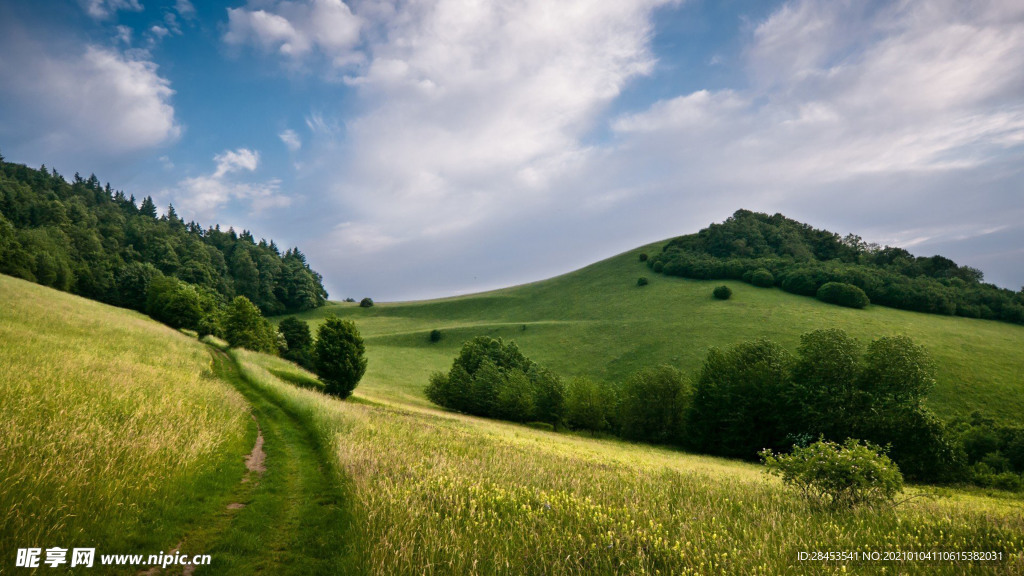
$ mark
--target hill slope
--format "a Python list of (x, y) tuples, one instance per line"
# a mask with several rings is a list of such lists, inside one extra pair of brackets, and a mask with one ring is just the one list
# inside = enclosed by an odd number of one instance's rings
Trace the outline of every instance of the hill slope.
[[(356, 304), (336, 303), (297, 316), (315, 324), (330, 313), (353, 319), (366, 339), (370, 369), (359, 389), (362, 394), (426, 404), (421, 392), (431, 371), (447, 369), (462, 343), (474, 336), (484, 334), (516, 340), (526, 355), (565, 377), (581, 375), (618, 382), (645, 365), (668, 363), (690, 373), (698, 370), (710, 346), (729, 347), (742, 340), (767, 337), (794, 351), (802, 334), (820, 328), (840, 327), (865, 342), (882, 335), (905, 334), (927, 347), (938, 363), (938, 385), (929, 398), (930, 407), (944, 418), (980, 409), (998, 417), (1017, 419), (1024, 410), (1024, 327), (989, 321), (917, 313), (876, 306), (861, 310), (847, 309), (773, 289), (758, 288), (738, 281), (701, 281), (655, 275), (637, 258), (640, 253), (657, 253), (663, 242), (641, 247), (556, 278), (495, 291), (429, 301), (378, 304), (371, 308), (359, 308)], [(730, 301), (717, 301), (710, 296), (714, 285), (729, 284), (734, 294)], [(427, 337), (432, 329), (442, 330), (443, 340), (432, 345)], [(639, 288), (635, 282), (640, 275), (650, 278), (650, 285)]]
[(152, 553), (173, 546), (184, 525), (209, 512), (214, 502), (206, 498), (238, 483), (244, 470), (239, 455), (247, 452), (255, 434), (244, 399), (227, 384), (209, 377), (210, 355), (202, 344), (137, 313), (115, 308), (0, 274), (0, 502), (0, 572), (14, 564), (16, 547), (97, 546), (97, 561), (101, 553)]

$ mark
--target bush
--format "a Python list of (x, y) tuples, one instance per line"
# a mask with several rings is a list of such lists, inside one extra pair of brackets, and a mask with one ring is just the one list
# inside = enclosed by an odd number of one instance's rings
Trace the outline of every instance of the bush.
[(655, 262), (652, 268), (655, 273), (662, 273), (664, 269), (664, 265), (662, 261), (659, 261)]
[(643, 253), (639, 254), (639, 260), (640, 262), (644, 262), (648, 260), (648, 256), (646, 253)]
[(344, 399), (350, 395), (366, 371), (367, 363), (364, 343), (354, 323), (349, 320), (344, 320), (331, 316), (318, 328), (316, 342), (313, 349), (314, 370), (325, 385), (325, 392)]
[(774, 277), (771, 272), (764, 268), (759, 268), (751, 273), (750, 278), (750, 283), (759, 287), (770, 287), (774, 285)]
[(366, 297), (361, 300), (359, 304), (360, 307), (367, 308), (374, 306), (374, 303), (372, 299), (368, 297)]
[(861, 309), (865, 308), (870, 302), (866, 293), (860, 288), (855, 285), (837, 282), (828, 282), (820, 287), (815, 295), (820, 301), (847, 307)]
[(433, 329), (429, 335), (429, 340), (432, 344), (440, 341), (442, 337), (441, 331), (437, 329)]
[(796, 489), (811, 502), (824, 507), (839, 509), (847, 509), (862, 505), (874, 505), (891, 504), (903, 488), (903, 478), (897, 465), (875, 446), (855, 439), (848, 439), (842, 444), (821, 440), (806, 447), (794, 447), (792, 454), (775, 455), (769, 450), (764, 450), (760, 454), (769, 474), (780, 477), (785, 484)]
[(721, 300), (726, 300), (730, 298), (732, 294), (731, 289), (727, 286), (723, 285), (715, 288), (713, 294), (714, 298)]
[(244, 296), (238, 296), (233, 301), (228, 310), (224, 323), (224, 330), (226, 339), (232, 347), (239, 347), (261, 352), (277, 353), (277, 341), (276, 332), (269, 323), (262, 315), (257, 307)]
[(637, 281), (637, 286), (641, 286), (640, 287), (648, 285), (648, 279), (645, 277), (639, 277)]

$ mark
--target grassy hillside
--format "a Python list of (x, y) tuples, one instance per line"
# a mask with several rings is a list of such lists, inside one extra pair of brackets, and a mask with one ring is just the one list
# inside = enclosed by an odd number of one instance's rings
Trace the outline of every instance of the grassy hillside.
[[(912, 490), (915, 497), (895, 508), (836, 513), (815, 509), (760, 473), (758, 466), (636, 444), (555, 433), (412, 406), (368, 402), (358, 390), (354, 400), (343, 402), (293, 386), (272, 375), (279, 361), (242, 350), (234, 353), (249, 381), (316, 431), (350, 481), (359, 558), (350, 571), (377, 574), (799, 574), (811, 573), (1014, 574), (1024, 571), (1024, 528), (1017, 498)], [(888, 551), (979, 550), (1002, 552), (1002, 560), (989, 562), (800, 562), (800, 551)]]
[[(526, 355), (566, 377), (578, 374), (618, 382), (644, 365), (668, 363), (692, 374), (698, 370), (710, 346), (729, 347), (742, 340), (766, 336), (794, 351), (802, 334), (820, 328), (839, 327), (866, 342), (883, 335), (906, 334), (927, 348), (938, 363), (938, 384), (928, 403), (940, 416), (947, 417), (981, 409), (997, 417), (1018, 420), (1024, 409), (1024, 327), (995, 322), (915, 313), (877, 306), (858, 311), (825, 304), (814, 299), (730, 281), (700, 281), (654, 275), (637, 257), (642, 252), (657, 253), (661, 244), (651, 244), (550, 280), (484, 293), (429, 301), (378, 304), (368, 309), (349, 303), (336, 303), (297, 316), (315, 324), (330, 313), (353, 319), (368, 342), (369, 372), (358, 390), (363, 394), (426, 405), (421, 392), (431, 371), (447, 369), (464, 340), (483, 334), (516, 340)], [(731, 286), (734, 296), (726, 302), (712, 299), (712, 287), (723, 284)], [(443, 331), (443, 340), (432, 345), (427, 338), (432, 328)], [(649, 286), (637, 287), (639, 276), (649, 277)]]
[(239, 482), (244, 469), (239, 455), (247, 452), (255, 434), (244, 399), (228, 385), (210, 377), (210, 357), (203, 344), (142, 316), (0, 274), (0, 504), (0, 572), (14, 564), (16, 548), (94, 546), (99, 553), (152, 553), (173, 548), (185, 525), (208, 513), (215, 504), (206, 497)]

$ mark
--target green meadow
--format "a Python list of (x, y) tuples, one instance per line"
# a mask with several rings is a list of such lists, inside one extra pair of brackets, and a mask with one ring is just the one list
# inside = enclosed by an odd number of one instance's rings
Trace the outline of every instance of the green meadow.
[[(732, 282), (733, 299), (714, 301), (710, 290), (723, 282), (702, 282), (652, 275), (636, 256), (651, 245), (550, 280), (486, 293), (421, 302), (383, 303), (368, 309), (340, 302), (299, 316), (314, 323), (331, 314), (353, 319), (366, 339), (369, 371), (347, 402), (323, 395), (317, 377), (280, 358), (228, 347), (213, 337), (201, 341), (132, 313), (0, 275), (0, 416), (7, 425), (0, 432), (0, 509), (4, 528), (0, 546), (6, 567), (19, 546), (97, 546), (114, 551), (150, 553), (174, 547), (213, 555), (214, 565), (195, 570), (201, 574), (775, 574), (840, 573), (903, 574), (1024, 573), (1024, 502), (1018, 494), (970, 488), (911, 486), (896, 507), (830, 511), (811, 506), (755, 465), (584, 434), (554, 432), (447, 412), (434, 407), (422, 395), (430, 372), (447, 369), (464, 341), (481, 334), (515, 340), (528, 356), (562, 375), (620, 381), (643, 366), (666, 363), (693, 374), (710, 348), (764, 336), (794, 350), (801, 334), (818, 328), (840, 327), (863, 340), (904, 333), (927, 347), (938, 363), (939, 382), (928, 403), (945, 418), (978, 409), (1015, 422), (1024, 406), (1024, 329), (1010, 324), (925, 315), (876, 307), (853, 311), (777, 291)], [(1000, 560), (800, 560), (800, 554), (827, 551), (863, 554), (902, 552), (993, 552)], [(258, 428), (265, 445), (265, 470), (245, 469)], [(443, 332), (440, 342), (428, 341), (433, 329)], [(638, 276), (649, 277), (649, 286), (637, 287)]]
[(210, 355), (203, 344), (137, 313), (118, 309), (0, 274), (0, 482), (0, 567), (13, 567), (17, 547), (97, 547), (97, 553), (155, 553), (173, 548), (183, 532), (226, 503), (221, 501), (227, 489), (240, 481), (244, 469), (240, 455), (248, 451), (255, 433), (244, 397), (211, 374)]
[[(743, 340), (766, 337), (794, 351), (802, 334), (821, 328), (842, 328), (865, 343), (880, 336), (904, 334), (925, 346), (937, 363), (937, 386), (929, 395), (928, 406), (944, 419), (980, 410), (994, 417), (1017, 421), (1024, 410), (1024, 327), (1005, 323), (909, 312), (878, 306), (857, 310), (822, 303), (814, 299), (731, 281), (696, 281), (653, 274), (638, 258), (639, 253), (657, 254), (662, 244), (650, 244), (553, 279), (477, 294), (417, 302), (381, 303), (366, 309), (352, 303), (336, 303), (296, 316), (314, 325), (329, 313), (354, 320), (367, 342), (369, 372), (357, 392), (370, 397), (427, 406), (422, 390), (431, 371), (447, 370), (463, 342), (481, 334), (515, 340), (526, 355), (564, 377), (580, 375), (618, 383), (645, 365), (669, 364), (691, 375), (699, 369), (710, 347), (728, 348)], [(712, 289), (724, 283), (734, 291), (731, 300), (713, 300)], [(428, 337), (433, 328), (442, 331), (442, 340), (432, 344)], [(648, 286), (636, 286), (640, 276), (649, 278)]]
[[(371, 401), (371, 392), (343, 402), (290, 384), (270, 373), (277, 360), (241, 350), (233, 354), (252, 385), (296, 414), (327, 446), (348, 487), (358, 556), (344, 569), (371, 574), (793, 574), (823, 573), (922, 574), (1017, 574), (1024, 570), (1024, 518), (1019, 497), (911, 487), (904, 502), (893, 509), (865, 509), (835, 513), (813, 508), (762, 473), (759, 466), (618, 441), (551, 432), (413, 406)], [(1000, 561), (800, 561), (801, 551), (869, 552), (982, 550), (1002, 553)], [(365, 388), (372, 392), (377, 385), (371, 378)]]

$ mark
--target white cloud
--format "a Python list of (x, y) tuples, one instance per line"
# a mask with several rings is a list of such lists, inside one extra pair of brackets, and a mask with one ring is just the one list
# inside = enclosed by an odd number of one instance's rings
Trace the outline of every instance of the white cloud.
[(213, 157), (217, 166), (213, 176), (215, 178), (220, 178), (227, 174), (243, 171), (255, 171), (259, 164), (259, 153), (245, 148), (240, 148), (236, 150), (227, 150)]
[[(88, 45), (74, 53), (48, 52), (55, 47), (42, 44), (23, 32), (17, 32), (0, 41), (0, 75), (21, 80), (0, 85), (0, 95), (8, 103), (0, 113), (3, 123), (26, 136), (22, 143), (45, 157), (52, 158), (68, 152), (75, 154), (87, 148), (94, 157), (114, 156), (128, 152), (165, 145), (177, 139), (182, 131), (171, 102), (174, 92), (168, 80), (159, 75), (157, 65), (149, 60), (110, 48)], [(32, 70), (33, 74), (25, 75), (23, 70)]]
[(228, 8), (228, 26), (223, 38), (226, 43), (232, 45), (255, 45), (266, 52), (279, 54), (293, 64), (300, 63), (306, 57), (317, 51), (335, 65), (344, 66), (358, 60), (359, 54), (354, 50), (359, 41), (362, 20), (353, 14), (348, 5), (339, 0), (309, 0), (305, 1), (251, 2), (246, 8)]
[(189, 19), (195, 17), (196, 11), (190, 0), (177, 0), (175, 4), (175, 9), (182, 18)]
[(1018, 98), (1024, 83), (1024, 21), (993, 17), (990, 11), (965, 12), (952, 2), (903, 2), (869, 13), (862, 3), (839, 3), (809, 0), (787, 4), (756, 28), (748, 53), (751, 72), (760, 83), (749, 93), (701, 91), (656, 103), (645, 111), (618, 118), (613, 125), (628, 145), (657, 153), (679, 168), (679, 173), (697, 171), (706, 178), (724, 182), (803, 187), (875, 173), (942, 171), (969, 168), (987, 162), (996, 153), (1024, 141), (1024, 107)]
[[(1019, 195), (1024, 147), (1024, 10), (1010, 2), (980, 1), (967, 10), (953, 0), (922, 0), (875, 3), (799, 0), (784, 4), (769, 17), (743, 32), (745, 45), (739, 56), (746, 78), (729, 88), (694, 90), (612, 118), (601, 117), (631, 79), (651, 72), (654, 59), (648, 47), (656, 2), (517, 2), (500, 4), (441, 0), (433, 2), (354, 3), (354, 9), (365, 21), (367, 64), (345, 78), (362, 96), (367, 112), (344, 123), (346, 142), (332, 145), (313, 127), (327, 124), (322, 116), (310, 119), (311, 137), (304, 153), (344, 162), (320, 186), (338, 199), (346, 221), (311, 246), (340, 275), (356, 267), (386, 283), (402, 281), (392, 267), (425, 275), (449, 258), (473, 262), (456, 268), (515, 279), (565, 269), (567, 254), (546, 257), (551, 244), (622, 247), (698, 229), (741, 208), (783, 212), (816, 225), (884, 240), (914, 229), (929, 233), (899, 236), (924, 248), (978, 230), (1018, 225), (1024, 214)], [(502, 253), (500, 271), (471, 257), (477, 254)], [(606, 121), (611, 137), (588, 144), (586, 138)]]
[(342, 168), (346, 212), (359, 218), (332, 236), (340, 253), (349, 244), (384, 246), (454, 236), (515, 219), (549, 204), (553, 195), (577, 193), (557, 188), (557, 183), (584, 167), (593, 149), (582, 141), (630, 79), (650, 73), (655, 61), (648, 48), (653, 10), (666, 2), (570, 1), (554, 3), (538, 0), (495, 3), (442, 0), (434, 2), (403, 2), (381, 15), (368, 12), (370, 4), (357, 4), (357, 13), (368, 21), (368, 63), (360, 73), (346, 78), (369, 106), (369, 112), (345, 123), (349, 162)]
[(291, 152), (295, 152), (302, 148), (302, 143), (298, 134), (293, 129), (286, 129), (279, 134), (280, 139)]
[(164, 190), (159, 196), (171, 199), (181, 207), (181, 212), (186, 219), (198, 219), (204, 221), (212, 221), (220, 209), (234, 201), (239, 201), (247, 206), (249, 215), (255, 215), (272, 208), (282, 208), (291, 205), (292, 198), (282, 193), (280, 179), (251, 182), (239, 178), (241, 174), (254, 172), (259, 166), (259, 152), (244, 148), (226, 150), (214, 156), (215, 170), (210, 173), (183, 179), (172, 189)]
[(114, 15), (118, 11), (122, 10), (139, 12), (143, 10), (143, 7), (138, 0), (78, 0), (88, 15), (97, 20), (104, 20)]

